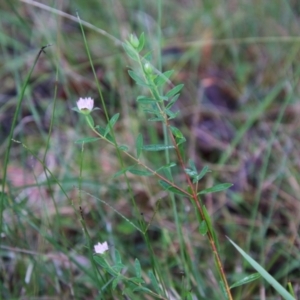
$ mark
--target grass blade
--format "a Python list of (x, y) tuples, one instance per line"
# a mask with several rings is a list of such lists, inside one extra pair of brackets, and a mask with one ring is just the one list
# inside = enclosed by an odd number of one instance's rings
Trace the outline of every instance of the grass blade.
[(278, 281), (273, 277), (259, 264), (253, 259), (242, 249), (230, 239), (227, 236), (227, 238), (230, 242), (239, 252), (254, 269), (272, 286), (285, 300), (295, 300), (295, 299)]

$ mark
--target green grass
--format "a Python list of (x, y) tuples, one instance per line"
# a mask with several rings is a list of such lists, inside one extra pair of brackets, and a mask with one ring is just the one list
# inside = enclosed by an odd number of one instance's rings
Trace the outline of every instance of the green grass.
[[(299, 143), (299, 17), (300, 11), (295, 1), (261, 1), (257, 4), (249, 1), (87, 1), (53, 2), (42, 5), (27, 1), (4, 1), (0, 5), (1, 84), (0, 107), (1, 232), (0, 247), (0, 299), (134, 299), (224, 299), (219, 276), (207, 235), (210, 220), (226, 277), (230, 286), (257, 271), (265, 277), (231, 289), (233, 299), (278, 299), (278, 290), (274, 289), (274, 277), (286, 290), (290, 282), (295, 298), (299, 298)], [(199, 171), (206, 165), (211, 170), (198, 182), (198, 191), (227, 182), (235, 184), (228, 190), (200, 196), (208, 212), (206, 222), (188, 197), (172, 193), (158, 183), (160, 178), (140, 176), (127, 172), (117, 177), (112, 175), (134, 164), (133, 160), (115, 145), (127, 145), (129, 155), (137, 156), (136, 138), (142, 133), (144, 145), (172, 143), (164, 125), (146, 120), (150, 117), (136, 101), (137, 95), (149, 96), (147, 89), (136, 84), (128, 74), (129, 68), (143, 76), (140, 66), (127, 56), (122, 46), (132, 32), (139, 36), (143, 31), (145, 35), (144, 55), (150, 51), (153, 68), (163, 71), (174, 70), (170, 83), (157, 91), (164, 94), (175, 85), (185, 84), (175, 108), (181, 114), (169, 123), (181, 130), (187, 141), (181, 147), (186, 168), (191, 158)], [(158, 172), (189, 194), (184, 174), (172, 149), (156, 152), (141, 151), (139, 171), (145, 165), (155, 171), (173, 161), (178, 165)], [(112, 116), (119, 113), (119, 119), (111, 130), (112, 144), (104, 139), (82, 145), (74, 142), (79, 139), (96, 136), (87, 123), (85, 117), (72, 110), (80, 97), (92, 97), (99, 108), (91, 114), (96, 124), (105, 127)], [(109, 251), (104, 255), (94, 255), (93, 245), (108, 241)], [(226, 104), (230, 107), (222, 110), (210, 105), (203, 95), (210, 90), (214, 101), (221, 105)], [(51, 44), (39, 58), (35, 66), (34, 61), (41, 47)], [(245, 257), (229, 242), (226, 236), (246, 252)], [(260, 265), (273, 277), (265, 275)], [(82, 23), (82, 32), (76, 12)], [(260, 266), (252, 264), (250, 257)], [(137, 283), (145, 280), (143, 287)]]

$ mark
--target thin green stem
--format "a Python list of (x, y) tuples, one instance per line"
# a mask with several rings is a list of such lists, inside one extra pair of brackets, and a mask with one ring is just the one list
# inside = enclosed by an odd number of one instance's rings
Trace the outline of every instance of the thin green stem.
[[(7, 149), (5, 155), (3, 170), (2, 182), (2, 186), (0, 198), (0, 233), (2, 232), (3, 220), (3, 211), (5, 195), (5, 188), (7, 176), (7, 169), (9, 161), (10, 152), (12, 144), (12, 141), (14, 130), (16, 126), (17, 119), (19, 115), (22, 102), (24, 97), (25, 91), (27, 87), (33, 71), (41, 54), (44, 52), (45, 54), (45, 49), (51, 45), (47, 45), (42, 47), (39, 51), (31, 68), (28, 74), (21, 90), (21, 92), (19, 96), (17, 106), (14, 115), (10, 131), (8, 138), (8, 144)], [(0, 239), (0, 246), (1, 244), (1, 240), (3, 239)]]

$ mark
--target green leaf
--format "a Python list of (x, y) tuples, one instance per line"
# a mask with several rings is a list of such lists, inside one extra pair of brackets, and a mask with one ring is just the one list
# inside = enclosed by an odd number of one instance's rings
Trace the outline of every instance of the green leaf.
[(178, 116), (179, 112), (180, 111), (175, 112), (175, 113), (168, 109), (165, 109), (165, 113), (167, 114), (169, 118), (168, 117), (169, 120), (172, 119), (176, 118)]
[(170, 129), (172, 133), (175, 137), (180, 139), (184, 138), (184, 137), (181, 131), (177, 128), (173, 126), (170, 126)]
[(194, 298), (191, 292), (188, 291), (187, 294), (186, 294), (184, 299), (189, 300), (193, 300)]
[(109, 121), (105, 129), (104, 136), (105, 138), (106, 136), (114, 126), (118, 119), (120, 114), (118, 113), (114, 115)]
[(112, 136), (109, 134), (107, 134), (106, 138), (104, 135), (106, 130), (107, 129), (102, 127), (98, 125), (94, 128), (99, 132), (99, 134), (108, 140), (108, 141), (113, 142), (114, 142)]
[(160, 289), (156, 278), (152, 271), (150, 270), (148, 273), (148, 275), (150, 279), (151, 283), (153, 286), (157, 294), (160, 294)]
[(139, 85), (149, 87), (149, 85), (142, 79), (144, 78), (142, 78), (133, 71), (132, 70), (128, 70), (128, 73), (133, 80)]
[(184, 196), (187, 196), (186, 193), (185, 193), (182, 191), (173, 186), (166, 182), (162, 180), (160, 180), (159, 183), (165, 191), (166, 190), (172, 192), (172, 193)]
[(112, 178), (115, 178), (121, 175), (122, 175), (128, 171), (129, 171), (130, 168), (133, 168), (133, 166), (129, 166), (131, 167), (128, 167), (115, 173)]
[(227, 189), (232, 186), (234, 185), (230, 183), (222, 183), (224, 184), (219, 184), (214, 186), (210, 188), (205, 189), (198, 193), (197, 195), (201, 194), (205, 194), (210, 193), (219, 192)]
[(163, 117), (155, 117), (157, 118), (152, 118), (148, 119), (148, 121), (153, 122), (159, 122), (157, 121), (161, 122), (165, 120), (164, 119)]
[(148, 171), (136, 169), (130, 169), (132, 168), (128, 169), (129, 172), (135, 175), (144, 176), (151, 176), (154, 174)]
[(202, 207), (205, 218), (206, 224), (207, 226), (209, 231), (212, 232), (213, 230), (211, 219), (209, 214), (204, 204), (203, 207)]
[(137, 102), (141, 104), (150, 104), (159, 102), (161, 102), (155, 99), (142, 96), (138, 96), (137, 98)]
[(75, 141), (76, 144), (87, 143), (96, 141), (100, 139), (101, 138), (95, 137), (85, 137), (87, 138), (82, 138)]
[(107, 271), (110, 270), (110, 266), (109, 266), (104, 258), (100, 255), (94, 255), (93, 257), (94, 261), (104, 269)]
[(127, 279), (131, 280), (129, 281), (133, 281), (137, 284), (143, 284), (146, 282), (141, 278), (135, 277), (131, 277)]
[(140, 291), (148, 293), (152, 295), (153, 294), (152, 290), (151, 290), (147, 288), (142, 286), (139, 286), (135, 288), (131, 291), (135, 292), (139, 292)]
[(207, 234), (208, 229), (207, 224), (205, 220), (202, 220), (200, 224), (199, 229), (200, 232), (203, 236)]
[(155, 83), (156, 87), (159, 87), (166, 83), (171, 76), (174, 72), (174, 70), (170, 70), (158, 75), (157, 76), (154, 80), (154, 85)]
[(189, 159), (189, 165), (192, 170), (196, 172), (197, 172), (197, 169), (195, 163), (192, 159)]
[(120, 145), (118, 148), (122, 151), (128, 151), (129, 147), (125, 145)]
[(126, 266), (121, 263), (118, 263), (111, 268), (114, 270), (115, 274), (118, 274), (122, 272), (120, 271), (126, 267)]
[(179, 97), (179, 94), (178, 94), (174, 96), (170, 102), (166, 105), (166, 109), (169, 109), (175, 104)]
[(168, 149), (173, 149), (174, 147), (173, 145), (169, 145), (157, 144), (154, 144), (150, 145), (145, 145), (143, 146), (143, 150), (148, 151), (160, 151)]
[(177, 164), (172, 162), (168, 164), (164, 166), (163, 166), (156, 170), (156, 172), (160, 171), (164, 169), (168, 169), (172, 167), (177, 166), (175, 165)]
[(139, 59), (138, 60), (138, 55), (136, 51), (131, 45), (130, 43), (126, 41), (127, 42), (122, 44), (122, 45), (124, 49), (128, 56), (134, 60), (134, 61), (138, 61)]
[(135, 261), (134, 266), (135, 264), (135, 272), (137, 277), (140, 278), (141, 278), (141, 266), (139, 261), (136, 257)]
[(117, 286), (122, 280), (122, 276), (118, 276), (113, 280), (112, 285), (112, 289), (115, 290)]
[(258, 279), (262, 277), (261, 276), (259, 273), (254, 273), (252, 274), (247, 276), (236, 282), (232, 285), (231, 284), (230, 289), (236, 287), (249, 283)]
[(180, 84), (178, 85), (173, 88), (168, 92), (167, 92), (166, 96), (169, 98), (173, 97), (175, 95), (179, 92), (181, 91), (181, 90), (184, 86), (184, 84)]
[(154, 114), (158, 116), (162, 115), (161, 114), (159, 110), (156, 106), (153, 106), (152, 109), (146, 108), (143, 109), (144, 112)]
[(78, 112), (78, 113), (82, 113), (81, 110), (79, 110), (77, 106), (75, 107), (73, 107), (72, 110)]
[(136, 145), (137, 157), (138, 158), (140, 157), (143, 147), (143, 135), (141, 134), (140, 133), (137, 137), (136, 141)]
[(143, 49), (145, 42), (145, 37), (144, 32), (142, 33), (141, 34), (139, 38), (139, 45), (137, 49), (138, 53), (139, 52)]
[(122, 264), (122, 260), (119, 252), (116, 248), (115, 251), (115, 258), (116, 264)]
[(242, 249), (230, 239), (227, 236), (227, 238), (230, 242), (246, 260), (269, 284), (286, 300), (295, 300), (295, 299), (278, 281), (273, 277), (259, 264), (252, 258)]
[(182, 143), (186, 142), (186, 140), (183, 136), (183, 138), (176, 138), (176, 142), (177, 146), (181, 145)]
[(193, 183), (195, 183), (202, 179), (206, 174), (206, 173), (210, 172), (209, 168), (206, 166), (204, 166), (200, 173), (194, 178)]
[(146, 53), (143, 57), (143, 61), (145, 62), (145, 61), (149, 62), (152, 61), (152, 52), (150, 51)]
[(186, 168), (185, 169), (186, 174), (193, 178), (197, 175), (197, 172), (193, 170)]

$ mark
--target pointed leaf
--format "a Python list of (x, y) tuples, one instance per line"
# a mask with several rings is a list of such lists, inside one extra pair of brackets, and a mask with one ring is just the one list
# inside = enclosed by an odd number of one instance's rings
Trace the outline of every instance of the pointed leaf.
[(104, 136), (106, 130), (107, 129), (102, 127), (98, 125), (94, 128), (99, 132), (100, 135), (104, 137), (111, 142), (114, 142), (112, 136), (109, 134), (106, 135), (108, 136)]
[(249, 283), (258, 279), (262, 277), (261, 276), (259, 273), (254, 273), (252, 274), (247, 276), (236, 282), (232, 285), (231, 284), (230, 289), (236, 287)]
[(150, 104), (159, 102), (161, 101), (158, 101), (155, 99), (142, 96), (138, 96), (137, 98), (137, 102), (141, 104)]
[(171, 162), (171, 163), (168, 164), (168, 165), (160, 167), (160, 168), (155, 171), (157, 172), (164, 169), (168, 169), (172, 167), (176, 166), (176, 163)]
[(137, 287), (132, 290), (132, 292), (136, 292), (140, 291), (148, 293), (151, 295), (153, 294), (153, 291), (143, 286), (139, 286)]
[(169, 120), (173, 119), (177, 117), (179, 113), (179, 111), (175, 112), (175, 113), (168, 109), (165, 109), (165, 113), (167, 114), (169, 118), (168, 117)]
[(133, 281), (138, 284), (143, 284), (146, 282), (141, 278), (135, 277), (131, 277), (127, 279), (131, 280), (129, 281)]
[(154, 84), (158, 87), (159, 87), (166, 83), (174, 72), (174, 70), (170, 70), (158, 75), (157, 76), (154, 80)]
[(157, 294), (160, 294), (160, 289), (156, 278), (152, 271), (150, 271), (149, 270), (148, 275), (150, 279), (151, 283), (153, 286)]
[(139, 38), (139, 45), (137, 49), (138, 53), (139, 52), (143, 49), (145, 42), (145, 37), (144, 32), (142, 33), (141, 34)]
[(211, 172), (207, 166), (204, 166), (200, 173), (194, 178), (193, 183), (195, 183), (202, 179), (206, 174), (206, 173)]
[(232, 186), (234, 184), (228, 183), (222, 183), (224, 184), (219, 184), (214, 186), (210, 188), (205, 189), (198, 193), (198, 195), (200, 194), (204, 194), (218, 192), (225, 190)]
[(176, 138), (176, 142), (177, 146), (181, 145), (182, 143), (186, 142), (186, 140), (183, 136), (183, 138)]
[(116, 264), (122, 264), (122, 260), (119, 252), (116, 248), (115, 251), (115, 258)]
[(202, 220), (199, 227), (199, 230), (202, 235), (206, 235), (208, 230), (207, 224), (205, 220)]
[(78, 112), (78, 113), (82, 113), (81, 110), (78, 109), (78, 107), (73, 107), (72, 110)]
[(95, 137), (85, 137), (87, 138), (82, 138), (75, 141), (76, 144), (85, 143), (93, 142), (98, 140), (101, 138)]
[(143, 57), (143, 61), (145, 62), (149, 61), (148, 62), (152, 61), (152, 51), (151, 53), (150, 51), (146, 53)]
[(132, 70), (128, 70), (128, 73), (133, 80), (139, 85), (148, 87), (149, 86), (143, 79), (143, 78), (138, 75), (133, 71)]
[(172, 186), (168, 183), (162, 180), (160, 180), (159, 183), (162, 187), (163, 189), (171, 192), (175, 194), (178, 194), (183, 196), (187, 196), (187, 194), (173, 186)]
[(152, 118), (148, 119), (148, 121), (153, 122), (160, 122), (164, 121), (164, 118), (162, 117), (158, 117), (156, 118)]
[(127, 43), (123, 43), (122, 45), (125, 51), (129, 57), (135, 61), (136, 61), (140, 60), (138, 59), (138, 55), (136, 51), (131, 45), (130, 43), (126, 42)]
[(193, 170), (187, 168), (185, 169), (186, 175), (187, 173), (190, 177), (194, 178), (197, 174), (197, 172)]
[(110, 267), (104, 258), (100, 255), (94, 255), (93, 258), (95, 262), (99, 265), (105, 270), (111, 274), (113, 275), (115, 275), (114, 273), (112, 274), (111, 268)]
[(118, 276), (113, 280), (112, 285), (112, 289), (115, 290), (118, 284), (118, 283), (122, 281), (122, 276)]
[(178, 85), (173, 88), (168, 92), (167, 92), (166, 96), (169, 98), (173, 97), (175, 95), (179, 92), (181, 91), (181, 90), (184, 86), (184, 84), (180, 84)]
[(134, 266), (135, 264), (135, 272), (137, 277), (140, 278), (141, 278), (141, 266), (139, 261), (136, 257), (135, 261)]
[(114, 115), (109, 121), (105, 129), (104, 136), (105, 138), (106, 136), (114, 126), (118, 119), (120, 114), (118, 113)]
[(129, 147), (125, 145), (120, 145), (118, 148), (122, 151), (128, 151), (129, 149)]
[(145, 145), (143, 146), (143, 150), (148, 151), (160, 151), (168, 149), (173, 149), (174, 147), (173, 145), (169, 145), (157, 144), (154, 144), (150, 145)]
[(158, 116), (162, 115), (161, 114), (159, 110), (156, 106), (153, 106), (152, 109), (146, 108), (143, 109), (144, 112), (154, 114)]
[(178, 94), (174, 96), (171, 101), (167, 104), (166, 108), (169, 109), (176, 103), (179, 97), (179, 94)]
[(203, 206), (203, 211), (205, 218), (206, 224), (208, 228), (208, 229), (211, 233), (213, 230), (211, 219), (209, 214), (204, 204)]
[(136, 169), (131, 169), (131, 167), (128, 171), (133, 174), (135, 175), (144, 176), (151, 176), (154, 174), (148, 171)]
[(126, 268), (124, 267), (126, 266), (121, 263), (118, 263), (111, 268), (113, 269), (115, 273), (121, 273), (122, 269)]
[(196, 166), (194, 161), (191, 159), (189, 159), (189, 165), (192, 170), (196, 172), (197, 172)]
[(112, 178), (115, 178), (121, 175), (122, 175), (128, 171), (129, 171), (129, 169), (134, 167), (135, 166), (132, 166), (128, 167), (115, 173)]
[(177, 128), (173, 126), (170, 126), (170, 129), (172, 133), (175, 137), (180, 139), (184, 138), (184, 137), (181, 131)]
[(227, 238), (230, 242), (239, 252), (246, 260), (263, 278), (286, 300), (295, 300), (295, 299), (278, 281), (273, 277), (259, 264), (253, 259), (241, 248), (230, 239), (227, 236)]

